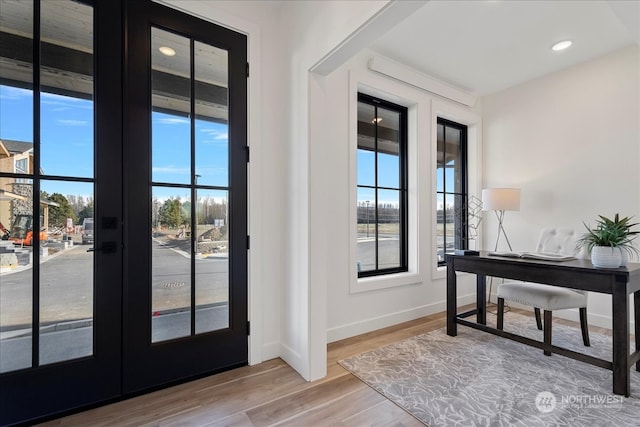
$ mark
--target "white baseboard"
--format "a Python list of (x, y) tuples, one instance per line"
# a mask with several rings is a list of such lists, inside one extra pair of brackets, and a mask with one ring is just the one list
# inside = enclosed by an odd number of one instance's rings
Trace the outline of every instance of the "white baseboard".
[(262, 350), (262, 356), (263, 360), (261, 362), (281, 357), (281, 344), (278, 342), (272, 342), (263, 345)]
[[(335, 327), (327, 330), (327, 342), (329, 343), (363, 334), (436, 313), (446, 311), (446, 300), (414, 308)], [(294, 369), (306, 378), (304, 373), (308, 370), (299, 353), (279, 342), (271, 342), (263, 346), (262, 351), (263, 361), (280, 357)], [(589, 313), (588, 320), (590, 325), (611, 329), (612, 323), (611, 317), (597, 314)], [(579, 313), (577, 309), (570, 310), (559, 310), (554, 312), (552, 316), (579, 322)], [(476, 297), (474, 293), (458, 297), (458, 306), (475, 303)], [(516, 308), (529, 309), (532, 308), (509, 301), (509, 305)], [(629, 329), (632, 334), (636, 324), (631, 320)], [(498, 297), (492, 294), (491, 301), (496, 301)]]
[[(440, 301), (438, 302), (421, 306), (410, 309), (360, 321), (349, 324), (327, 329), (327, 342), (329, 343), (352, 337), (415, 319), (446, 310), (446, 301)], [(458, 305), (465, 305), (475, 302), (475, 293), (458, 297)]]
[(279, 353), (279, 357), (280, 357), (304, 378), (309, 382), (309, 368), (308, 363), (305, 362), (299, 353), (295, 351), (286, 345), (280, 343), (279, 346), (280, 350)]

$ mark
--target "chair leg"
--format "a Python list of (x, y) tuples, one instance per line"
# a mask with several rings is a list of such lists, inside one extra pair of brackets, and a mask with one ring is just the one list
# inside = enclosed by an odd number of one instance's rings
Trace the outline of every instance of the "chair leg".
[(497, 311), (497, 329), (502, 330), (503, 330), (504, 316), (504, 298), (498, 298)]
[(582, 331), (583, 342), (585, 346), (590, 346), (590, 343), (588, 327), (587, 314), (586, 307), (582, 307), (579, 309), (581, 329)]
[(539, 308), (535, 307), (534, 306), (534, 311), (538, 330), (542, 330), (543, 329), (541, 317), (541, 313)]
[[(552, 323), (552, 312), (544, 309), (544, 333), (543, 331), (544, 339), (544, 343), (550, 346), (551, 345), (552, 337), (551, 329)], [(551, 351), (544, 350), (544, 355), (551, 356)]]

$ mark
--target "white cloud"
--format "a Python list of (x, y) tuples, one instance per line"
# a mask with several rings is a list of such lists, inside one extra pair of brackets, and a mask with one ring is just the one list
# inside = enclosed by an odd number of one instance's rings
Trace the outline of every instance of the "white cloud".
[(32, 92), (31, 90), (14, 87), (8, 86), (4, 86), (2, 90), (2, 95), (0, 95), (0, 98), (8, 100), (20, 100), (26, 97), (31, 98), (32, 96)]
[(166, 117), (168, 118), (155, 118), (153, 119), (156, 123), (169, 125), (184, 124), (188, 124), (189, 120), (188, 119), (180, 118)]
[(213, 138), (213, 140), (218, 141), (228, 141), (228, 132), (222, 132), (216, 129), (212, 128), (205, 128), (201, 129), (201, 133), (202, 132)]
[(215, 166), (207, 165), (201, 165), (196, 167), (196, 173), (204, 177), (213, 175), (217, 176), (224, 175), (228, 173), (228, 169), (224, 167)]
[(87, 126), (90, 124), (89, 121), (83, 120), (63, 119), (61, 119), (57, 122), (63, 125), (70, 126)]
[(189, 175), (190, 173), (190, 169), (188, 168), (184, 168), (176, 167), (172, 165), (166, 165), (168, 166), (157, 167), (153, 167), (152, 169), (153, 173), (170, 174)]

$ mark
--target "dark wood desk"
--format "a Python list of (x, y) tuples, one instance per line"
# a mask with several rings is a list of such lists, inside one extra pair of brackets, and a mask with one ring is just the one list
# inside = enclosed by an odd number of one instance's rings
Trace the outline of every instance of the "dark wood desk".
[[(640, 264), (629, 264), (626, 268), (602, 269), (593, 267), (589, 260), (575, 260), (560, 262), (555, 262), (488, 256), (486, 252), (481, 252), (479, 256), (468, 256), (449, 254), (445, 255), (447, 266), (447, 335), (457, 336), (457, 324), (464, 325), (510, 339), (613, 371), (613, 393), (626, 396), (630, 396), (630, 368), (636, 363), (636, 370), (640, 371)], [(486, 276), (490, 276), (540, 283), (612, 295), (613, 330), (613, 359), (609, 361), (580, 353), (493, 328), (486, 325)], [(477, 291), (476, 309), (462, 313), (457, 313), (457, 271), (476, 274)], [(629, 313), (628, 296), (634, 294), (635, 332), (636, 351), (630, 355)], [(464, 319), (475, 314), (477, 322)]]

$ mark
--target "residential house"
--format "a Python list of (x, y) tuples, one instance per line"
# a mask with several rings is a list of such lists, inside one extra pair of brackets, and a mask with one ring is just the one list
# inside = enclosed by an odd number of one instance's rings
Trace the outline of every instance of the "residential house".
[[(15, 214), (26, 213), (30, 214), (30, 204), (26, 201), (32, 197), (31, 189), (33, 187), (25, 184), (24, 180), (14, 178), (0, 177), (0, 222), (7, 230), (11, 225)], [(33, 170), (33, 143), (9, 140), (0, 140), (0, 171), (20, 173), (24, 174), (29, 173)]]

